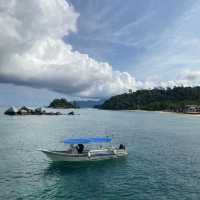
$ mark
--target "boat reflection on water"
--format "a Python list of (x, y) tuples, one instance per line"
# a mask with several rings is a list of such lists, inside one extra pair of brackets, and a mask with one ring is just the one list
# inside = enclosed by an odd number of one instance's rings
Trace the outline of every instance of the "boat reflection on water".
[(120, 169), (124, 168), (127, 164), (127, 157), (122, 157), (119, 159), (112, 159), (106, 160), (99, 162), (75, 162), (77, 163), (71, 162), (67, 162), (63, 161), (59, 162), (51, 162), (47, 163), (49, 164), (47, 168), (45, 169), (44, 174), (48, 176), (49, 175), (57, 174), (64, 175), (71, 175), (84, 174), (88, 172), (89, 170), (90, 174), (92, 172), (109, 171), (111, 171), (117, 168)]
[[(129, 168), (128, 160), (124, 156), (123, 158), (111, 160), (106, 160), (99, 162), (78, 162), (74, 163), (66, 162), (50, 162), (47, 167), (42, 173), (41, 177), (46, 183), (46, 180), (50, 180), (52, 184), (47, 186), (48, 190), (46, 193), (46, 197), (48, 194), (48, 197), (54, 195), (58, 198), (69, 199), (117, 199), (110, 197), (113, 196), (112, 190), (107, 192), (108, 188), (116, 187), (116, 183), (118, 183), (124, 178), (124, 174), (126, 174)], [(102, 191), (107, 191), (106, 194)]]

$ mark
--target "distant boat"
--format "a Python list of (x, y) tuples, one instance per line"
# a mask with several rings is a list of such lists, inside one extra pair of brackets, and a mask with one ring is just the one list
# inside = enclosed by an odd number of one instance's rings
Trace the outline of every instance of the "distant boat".
[[(111, 143), (112, 139), (107, 137), (103, 138), (97, 137), (99, 138), (86, 138), (70, 139), (66, 139), (65, 138), (64, 143), (70, 145), (69, 149), (65, 151), (57, 151), (41, 150), (45, 155), (53, 161), (66, 161), (70, 162), (91, 161), (95, 161), (102, 160), (115, 159), (126, 156), (128, 154), (125, 148), (125, 145), (121, 144), (120, 144), (118, 148), (112, 147), (103, 147), (99, 144), (107, 143)], [(96, 149), (91, 149), (87, 147), (83, 146), (85, 145), (89, 146), (92, 144), (96, 144), (100, 146)]]

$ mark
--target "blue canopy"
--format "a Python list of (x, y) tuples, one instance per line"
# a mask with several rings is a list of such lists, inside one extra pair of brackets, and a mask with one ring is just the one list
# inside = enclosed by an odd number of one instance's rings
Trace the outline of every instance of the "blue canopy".
[(97, 137), (99, 138), (86, 138), (70, 139), (64, 139), (64, 143), (67, 144), (88, 144), (103, 143), (108, 143), (112, 141), (112, 139), (107, 137), (102, 137), (104, 138), (100, 137)]

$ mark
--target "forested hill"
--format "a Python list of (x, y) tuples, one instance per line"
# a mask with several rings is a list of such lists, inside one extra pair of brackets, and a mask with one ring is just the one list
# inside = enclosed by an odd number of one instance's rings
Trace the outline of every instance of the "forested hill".
[(200, 87), (174, 87), (173, 89), (169, 88), (166, 89), (162, 88), (157, 88), (149, 90), (139, 90), (135, 92), (131, 93), (127, 93), (120, 95), (114, 96), (107, 100), (99, 107), (100, 109), (121, 110), (133, 110), (137, 109), (148, 110), (164, 110), (181, 112), (185, 107), (187, 105), (195, 104), (196, 105), (200, 105)]
[(73, 103), (67, 101), (66, 99), (62, 98), (60, 99), (55, 99), (50, 103), (48, 107), (51, 108), (76, 108), (76, 105)]

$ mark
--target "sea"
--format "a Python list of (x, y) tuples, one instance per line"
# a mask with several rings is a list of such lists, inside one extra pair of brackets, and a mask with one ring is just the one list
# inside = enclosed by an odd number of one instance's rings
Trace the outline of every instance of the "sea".
[[(7, 200), (119, 200), (200, 200), (200, 116), (184, 115), (172, 113), (156, 112), (132, 111), (110, 111), (91, 109), (75, 109), (76, 115), (71, 116), (67, 115), (55, 116), (7, 116), (3, 114), (6, 108), (0, 108), (0, 200)], [(100, 137), (109, 136), (113, 138), (113, 146), (117, 146), (121, 143), (125, 144), (129, 155), (125, 158), (115, 160), (86, 163), (53, 163), (42, 153), (38, 149), (62, 150), (67, 148), (63, 143), (63, 138), (94, 137)], [(62, 112), (67, 113), (72, 110), (59, 110)]]

